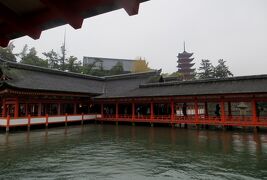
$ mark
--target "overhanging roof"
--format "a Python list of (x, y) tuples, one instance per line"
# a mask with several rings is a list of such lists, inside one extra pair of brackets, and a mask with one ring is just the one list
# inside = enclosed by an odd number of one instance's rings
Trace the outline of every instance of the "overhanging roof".
[(34, 39), (38, 39), (40, 36), (42, 31), (48, 29), (62, 25), (66, 24), (70, 24), (73, 28), (77, 29), (81, 28), (84, 19), (115, 10), (122, 8), (124, 8), (129, 15), (134, 15), (138, 14), (139, 4), (143, 2), (149, 0), (19, 0), (0, 0), (0, 46), (7, 46), (10, 40), (27, 35)]

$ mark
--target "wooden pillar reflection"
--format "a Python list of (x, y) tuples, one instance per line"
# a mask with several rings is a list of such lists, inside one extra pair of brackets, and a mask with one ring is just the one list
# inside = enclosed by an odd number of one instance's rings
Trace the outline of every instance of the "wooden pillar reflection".
[(251, 103), (252, 103), (252, 118), (253, 124), (256, 124), (257, 122), (257, 108), (256, 101), (254, 98)]

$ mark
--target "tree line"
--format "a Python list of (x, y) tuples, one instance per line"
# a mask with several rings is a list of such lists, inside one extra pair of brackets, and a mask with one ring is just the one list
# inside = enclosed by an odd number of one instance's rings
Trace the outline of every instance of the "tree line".
[[(81, 61), (79, 61), (77, 57), (73, 56), (66, 56), (66, 51), (63, 45), (60, 49), (60, 53), (55, 52), (53, 49), (47, 52), (42, 53), (44, 58), (39, 57), (37, 52), (34, 47), (29, 48), (27, 43), (19, 53), (15, 54), (13, 51), (15, 47), (13, 43), (11, 43), (5, 48), (0, 47), (0, 58), (4, 59), (9, 61), (22, 63), (46, 68), (84, 74), (99, 76), (104, 76), (121, 74), (126, 73), (123, 68), (123, 63), (119, 62), (113, 66), (110, 70), (105, 70), (102, 65), (98, 66), (97, 64), (102, 64), (97, 60), (90, 64), (82, 65)], [(197, 71), (194, 72), (194, 79), (224, 78), (229, 77), (233, 75), (226, 63), (223, 59), (218, 59), (218, 65), (214, 66), (209, 59), (203, 59), (200, 64), (200, 66)], [(148, 63), (145, 59), (137, 58), (133, 64), (133, 68), (131, 72), (142, 72), (150, 70)], [(177, 77), (177, 79), (182, 79), (182, 75), (177, 72), (169, 74), (161, 74), (165, 77)]]
[(13, 51), (15, 47), (13, 43), (11, 43), (5, 48), (0, 47), (0, 58), (13, 62), (15, 62), (32, 65), (47, 68), (58, 70), (85, 74), (99, 76), (115, 75), (124, 73), (123, 65), (120, 61), (109, 70), (104, 70), (103, 67), (96, 67), (96, 62), (90, 64), (82, 65), (81, 61), (79, 61), (77, 57), (73, 56), (66, 56), (65, 48), (62, 46), (60, 49), (60, 54), (53, 50), (53, 49), (47, 52), (43, 52), (42, 54), (44, 58), (39, 57), (37, 52), (35, 48), (33, 47), (30, 48), (26, 43), (20, 53), (15, 54)]
[[(223, 78), (232, 77), (233, 75), (234, 74), (230, 71), (228, 66), (226, 65), (226, 61), (222, 59), (220, 59), (218, 60), (218, 64), (215, 66), (212, 64), (210, 60), (206, 59), (202, 59), (199, 68), (193, 72), (194, 78), (193, 76), (193, 80), (200, 79)], [(182, 80), (183, 77), (181, 73), (177, 72), (175, 72), (168, 74), (169, 73), (164, 73), (163, 75), (166, 79), (166, 77), (180, 79), (178, 80)]]

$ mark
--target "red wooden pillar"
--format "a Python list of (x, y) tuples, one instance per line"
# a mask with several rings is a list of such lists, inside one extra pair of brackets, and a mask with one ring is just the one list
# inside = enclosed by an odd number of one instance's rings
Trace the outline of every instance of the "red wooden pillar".
[(62, 113), (60, 113), (61, 105), (59, 102), (57, 105), (57, 114), (58, 116)]
[(208, 117), (208, 103), (206, 102), (204, 103), (205, 113), (205, 117)]
[(221, 108), (221, 119), (224, 124), (225, 121), (225, 109), (224, 100), (222, 97), (220, 102)]
[(171, 98), (171, 121), (173, 124), (175, 117), (175, 113), (174, 104), (174, 100), (175, 99)]
[(77, 103), (74, 103), (74, 113), (76, 116), (77, 112)]
[(153, 100), (151, 100), (150, 105), (150, 119), (153, 120), (154, 118), (154, 104)]
[(256, 101), (254, 98), (252, 101), (252, 118), (253, 124), (257, 124), (257, 108)]
[(198, 110), (199, 108), (197, 98), (195, 98), (194, 103), (195, 119), (196, 120), (194, 121), (199, 122), (199, 115)]
[(104, 118), (104, 105), (105, 104), (101, 103), (101, 118)]
[(15, 107), (14, 112), (15, 110), (14, 114), (14, 118), (17, 118), (19, 114), (19, 102), (18, 97), (16, 97), (15, 102)]
[[(38, 105), (38, 116), (41, 116), (42, 104), (40, 102)], [(27, 108), (27, 105), (26, 106)], [(27, 112), (27, 111), (26, 110), (26, 112)]]
[(27, 127), (29, 131), (31, 124), (31, 115), (28, 115), (28, 122)]
[(2, 117), (5, 117), (6, 115), (6, 101), (4, 97), (2, 103), (3, 108), (2, 113)]
[(232, 116), (232, 113), (231, 102), (228, 102), (228, 115), (231, 116)]
[(132, 121), (136, 120), (135, 119), (135, 102), (133, 100), (132, 105)]
[(115, 114), (116, 112), (115, 117), (117, 120), (119, 117), (119, 105), (117, 101), (116, 103), (116, 109)]
[(25, 108), (26, 116), (29, 114), (28, 109), (28, 103), (24, 104), (27, 106)]

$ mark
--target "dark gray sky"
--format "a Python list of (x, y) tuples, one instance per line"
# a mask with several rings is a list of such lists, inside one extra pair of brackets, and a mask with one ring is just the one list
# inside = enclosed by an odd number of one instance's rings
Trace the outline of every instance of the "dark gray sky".
[(210, 59), (215, 66), (218, 59), (225, 59), (232, 72), (236, 75), (267, 74), (267, 0), (152, 0), (142, 4), (138, 16), (128, 16), (124, 10), (119, 10), (84, 20), (83, 27), (79, 30), (74, 30), (68, 25), (48, 30), (43, 32), (39, 40), (33, 40), (28, 37), (25, 37), (14, 40), (16, 51), (20, 51), (25, 43), (35, 47), (39, 53), (53, 49), (59, 52), (60, 46), (62, 45), (64, 30), (66, 27), (67, 35), (67, 55), (73, 55), (82, 60), (82, 56), (92, 56), (114, 58), (119, 58), (134, 59), (139, 56), (144, 57), (152, 68), (158, 69), (162, 68), (164, 72), (173, 72), (177, 70), (177, 53), (183, 51), (183, 41), (186, 41), (186, 51), (193, 52), (197, 69), (202, 59)]

